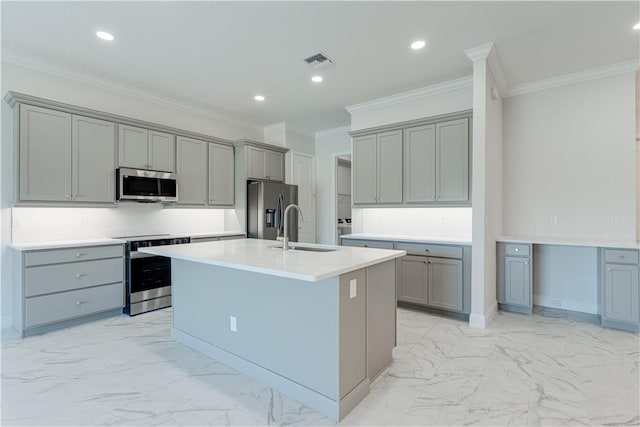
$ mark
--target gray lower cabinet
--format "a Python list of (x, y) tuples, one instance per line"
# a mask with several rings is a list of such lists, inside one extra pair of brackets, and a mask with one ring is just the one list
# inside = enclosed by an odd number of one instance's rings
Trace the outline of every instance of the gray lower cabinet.
[(427, 262), (428, 268), (427, 291), (427, 306), (458, 312), (463, 312), (463, 266), (461, 260), (429, 257)]
[(407, 255), (397, 260), (397, 281), (398, 293), (397, 297), (399, 301), (409, 302), (424, 305), (428, 305), (428, 292), (427, 288), (428, 278), (428, 258), (423, 256), (417, 256)]
[(497, 276), (498, 274), (497, 298), (500, 308), (509, 311), (514, 311), (524, 313), (531, 313), (533, 306), (533, 298), (532, 281), (533, 271), (531, 258), (532, 250), (532, 245), (525, 243), (503, 243), (499, 242), (497, 245)]
[(206, 205), (208, 200), (207, 183), (207, 171), (208, 167), (207, 146), (207, 142), (184, 137), (177, 137), (177, 163), (178, 185), (178, 204), (199, 205)]
[(342, 246), (348, 246), (369, 248), (388, 249), (394, 249), (394, 242), (392, 241), (362, 240), (364, 239), (352, 239), (344, 238), (340, 240), (342, 241)]
[(613, 327), (627, 330), (640, 331), (640, 300), (639, 267), (639, 252), (634, 250), (608, 249), (601, 249), (601, 258), (601, 317), (603, 326)]
[(122, 244), (80, 247), (15, 252), (14, 260), (14, 327), (22, 336), (40, 333), (56, 328), (107, 315), (120, 314), (124, 303), (124, 249)]

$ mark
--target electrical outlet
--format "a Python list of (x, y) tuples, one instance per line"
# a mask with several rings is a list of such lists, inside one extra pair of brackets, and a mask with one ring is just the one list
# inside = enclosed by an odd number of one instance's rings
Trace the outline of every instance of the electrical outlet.
[(79, 225), (82, 226), (87, 226), (88, 224), (88, 218), (85, 216), (83, 215), (79, 217)]
[(350, 282), (350, 298), (354, 298), (356, 297), (357, 285), (357, 279), (351, 279)]
[(230, 316), (230, 330), (233, 332), (237, 332), (237, 320), (235, 316)]
[(618, 224), (619, 220), (619, 217), (614, 215), (614, 216), (611, 217), (611, 225), (615, 225)]
[(556, 215), (552, 215), (550, 219), (550, 221), (552, 225), (556, 225), (557, 223), (557, 217)]

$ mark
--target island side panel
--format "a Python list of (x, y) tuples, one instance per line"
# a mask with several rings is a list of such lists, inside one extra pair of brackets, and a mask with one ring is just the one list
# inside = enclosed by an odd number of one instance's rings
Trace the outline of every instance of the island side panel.
[[(299, 384), (338, 402), (338, 277), (316, 282), (309, 282), (200, 263), (174, 259), (172, 264), (173, 324), (174, 328)], [(235, 316), (237, 332), (231, 332), (230, 316)]]
[(396, 338), (396, 262), (393, 260), (367, 267), (367, 376), (372, 382), (392, 360), (392, 351), (395, 346)]

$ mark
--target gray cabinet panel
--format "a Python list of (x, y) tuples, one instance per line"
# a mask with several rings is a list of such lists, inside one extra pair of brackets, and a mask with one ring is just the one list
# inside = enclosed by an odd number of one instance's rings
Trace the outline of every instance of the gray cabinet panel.
[(507, 256), (505, 259), (505, 303), (514, 305), (531, 306), (531, 271), (528, 258), (518, 257), (511, 257)]
[(612, 264), (607, 263), (605, 267), (604, 296), (604, 310), (603, 317), (607, 320), (611, 320), (636, 323), (640, 322), (639, 307), (640, 303), (638, 271), (638, 265)]
[(160, 171), (175, 172), (175, 139), (174, 135), (164, 133), (155, 131), (149, 131), (148, 136), (148, 164), (149, 169)]
[[(366, 366), (366, 269), (362, 269), (346, 273), (339, 277), (339, 317), (340, 321), (339, 352), (339, 364), (340, 368), (339, 377), (339, 394), (340, 400), (357, 386), (367, 376)], [(355, 296), (350, 295), (351, 281), (355, 281)]]
[(115, 123), (74, 115), (72, 119), (72, 197), (73, 201), (90, 202), (115, 202)]
[(427, 296), (428, 266), (426, 257), (406, 255), (398, 260), (398, 276), (397, 280), (398, 292), (398, 300), (408, 302), (426, 305), (428, 303)]
[(209, 204), (231, 206), (234, 204), (234, 152), (233, 147), (209, 143), (209, 179), (208, 186), (209, 196), (208, 200)]
[(24, 254), (24, 264), (26, 267), (38, 265), (42, 265), (58, 263), (73, 262), (91, 260), (103, 258), (124, 257), (124, 248), (122, 244), (117, 244), (110, 246), (82, 247), (62, 249), (56, 249), (37, 251), (29, 251)]
[(356, 239), (342, 239), (342, 246), (362, 247), (367, 248), (390, 249), (394, 249), (394, 243), (390, 241), (379, 241)]
[(266, 179), (280, 181), (284, 181), (284, 154), (277, 152), (266, 151)]
[(70, 200), (72, 191), (71, 178), (71, 115), (48, 109), (26, 105), (20, 105), (20, 199), (27, 201), (63, 201)]
[(178, 204), (204, 205), (207, 201), (207, 172), (208, 164), (207, 147), (208, 143), (203, 141), (182, 137), (177, 137), (177, 163), (178, 185)]
[(438, 142), (437, 147), (437, 197), (438, 201), (469, 201), (469, 142), (468, 119), (462, 119), (453, 121), (437, 124), (436, 129)]
[(462, 261), (447, 259), (430, 257), (428, 260), (428, 284), (427, 301), (429, 306), (459, 312), (463, 312), (463, 278)]
[(530, 256), (530, 244), (513, 244), (507, 243), (509, 244), (504, 244), (505, 254), (513, 256)]
[(404, 201), (407, 203), (419, 203), (434, 202), (436, 199), (436, 140), (435, 125), (429, 125), (404, 130)]
[(372, 381), (392, 360), (392, 351), (396, 341), (396, 289), (394, 285), (396, 278), (396, 262), (393, 260), (367, 267), (367, 289), (366, 293), (367, 301), (367, 377)]
[(141, 169), (146, 169), (149, 167), (148, 156), (148, 130), (132, 126), (119, 124), (118, 161), (119, 167), (127, 167)]
[(377, 202), (377, 142), (376, 135), (372, 135), (353, 139), (353, 158), (352, 165), (353, 187), (353, 204), (373, 204)]
[(639, 264), (639, 252), (632, 250), (625, 250), (605, 249), (604, 252), (605, 262), (617, 263), (626, 264)]
[(113, 258), (109, 259), (81, 262), (50, 265), (27, 268), (24, 275), (26, 297), (71, 290), (111, 283), (123, 282), (123, 258)]
[(395, 131), (377, 135), (378, 151), (377, 186), (378, 190), (377, 203), (402, 203), (402, 191), (403, 169), (402, 164), (403, 160), (402, 153), (402, 131)]
[(248, 178), (262, 179), (266, 179), (266, 153), (264, 149), (249, 146), (247, 150), (248, 162), (248, 170), (247, 172)]
[(102, 286), (30, 298), (26, 300), (25, 326), (30, 327), (87, 315), (121, 307), (123, 299), (123, 283)]
[(431, 244), (399, 242), (395, 244), (397, 250), (405, 250), (409, 255), (430, 256), (449, 258), (456, 258), (461, 259), (463, 256), (463, 248), (459, 246), (437, 245)]

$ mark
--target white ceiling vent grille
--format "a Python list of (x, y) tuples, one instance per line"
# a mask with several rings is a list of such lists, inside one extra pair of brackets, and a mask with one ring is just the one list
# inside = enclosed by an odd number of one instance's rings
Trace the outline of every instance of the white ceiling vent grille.
[(328, 67), (334, 64), (334, 61), (322, 53), (317, 53), (303, 60), (317, 69), (320, 69)]

